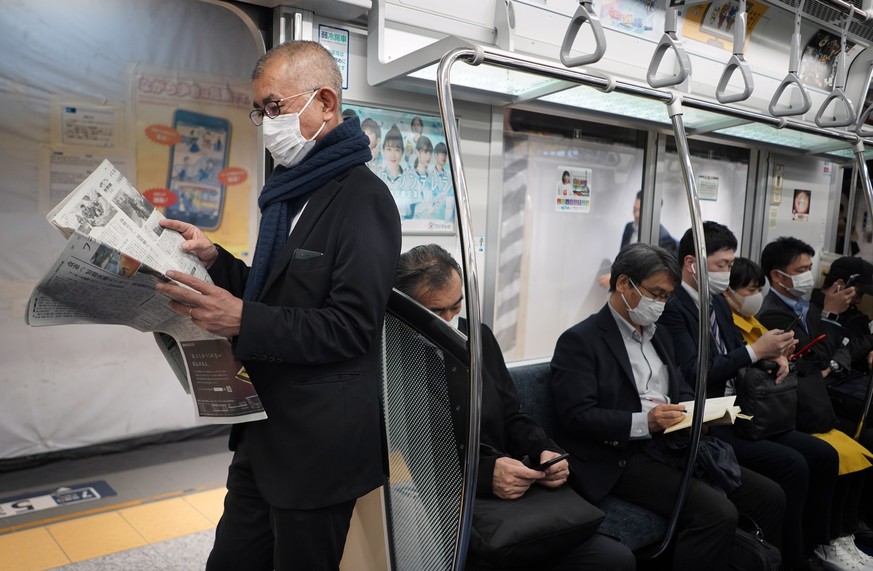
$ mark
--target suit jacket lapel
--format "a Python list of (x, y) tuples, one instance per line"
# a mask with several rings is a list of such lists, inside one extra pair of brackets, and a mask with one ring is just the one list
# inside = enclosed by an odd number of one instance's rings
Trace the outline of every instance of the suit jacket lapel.
[(597, 322), (603, 333), (603, 337), (604, 343), (613, 354), (624, 372), (627, 380), (632, 386), (634, 391), (637, 392), (637, 388), (629, 358), (625, 346), (625, 342), (610, 310), (607, 303), (598, 314)]
[(297, 223), (287, 239), (279, 256), (272, 268), (261, 291), (260, 298), (263, 298), (270, 287), (285, 271), (293, 256), (293, 252), (304, 242), (323, 214), (337, 192), (343, 186), (335, 179), (330, 181), (311, 195)]

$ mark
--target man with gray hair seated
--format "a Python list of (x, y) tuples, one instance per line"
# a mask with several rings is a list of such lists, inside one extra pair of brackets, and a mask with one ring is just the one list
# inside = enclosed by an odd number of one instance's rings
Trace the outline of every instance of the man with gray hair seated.
[[(622, 249), (611, 267), (610, 298), (600, 311), (560, 335), (553, 357), (550, 383), (560, 427), (556, 440), (571, 453), (571, 466), (576, 474), (576, 488), (587, 500), (598, 504), (608, 493), (669, 518), (674, 507), (682, 476), (688, 429), (665, 436), (663, 430), (681, 421), (687, 414), (679, 402), (693, 400), (693, 393), (674, 363), (670, 334), (655, 325), (680, 276), (676, 258), (662, 248), (638, 242)], [(727, 570), (739, 512), (749, 514), (762, 528), (768, 541), (778, 544), (785, 504), (784, 493), (773, 481), (735, 465), (740, 478), (726, 478), (720, 469), (708, 471), (706, 480), (696, 476), (691, 482), (685, 505), (679, 518), (673, 561), (673, 569)], [(706, 445), (733, 456), (729, 446), (707, 437)]]
[[(489, 327), (483, 324), (481, 329), (483, 366), (479, 465), (476, 497), (496, 497), (509, 501), (520, 498), (533, 484), (556, 488), (565, 484), (570, 476), (567, 460), (562, 460), (543, 471), (535, 470), (521, 461), (526, 456), (535, 465), (560, 455), (563, 451), (532, 417), (520, 410), (517, 392), (506, 366), (498, 343)], [(396, 288), (414, 299), (444, 320), (458, 327), (464, 333), (468, 332), (466, 320), (455, 321), (461, 310), (463, 295), (460, 266), (448, 252), (436, 244), (414, 247), (400, 256), (395, 283)], [(555, 555), (553, 560), (542, 562), (540, 569), (580, 570), (587, 569), (631, 570), (635, 568), (635, 558), (628, 548), (617, 541), (604, 535), (595, 534), (572, 551)]]

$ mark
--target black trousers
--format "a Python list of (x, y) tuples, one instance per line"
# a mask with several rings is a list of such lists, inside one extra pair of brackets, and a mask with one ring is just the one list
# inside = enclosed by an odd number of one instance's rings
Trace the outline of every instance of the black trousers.
[[(776, 483), (750, 470), (742, 468), (742, 485), (728, 496), (696, 479), (692, 480), (684, 507), (679, 517), (672, 568), (678, 571), (696, 570), (719, 571), (728, 569), (731, 546), (740, 512), (749, 515), (761, 526), (768, 541), (779, 546), (785, 503), (785, 495)], [(639, 450), (630, 457), (620, 479), (609, 493), (669, 518), (672, 512), (682, 477), (681, 471), (651, 458)]]
[(786, 499), (786, 512), (783, 531), (783, 564), (787, 570), (806, 567), (806, 552), (816, 545), (829, 542), (832, 537), (830, 530), (831, 510), (838, 472), (838, 454), (834, 448), (822, 440), (797, 431), (791, 431), (768, 440), (751, 441), (736, 437), (731, 427), (716, 427), (710, 433), (732, 445), (739, 463), (773, 480), (783, 489)]
[(352, 514), (356, 501), (310, 510), (297, 510), (277, 508), (268, 504), (259, 493), (243, 443), (239, 445), (230, 466), (223, 514), (217, 526), (214, 546), (206, 565), (207, 571), (338, 571)]

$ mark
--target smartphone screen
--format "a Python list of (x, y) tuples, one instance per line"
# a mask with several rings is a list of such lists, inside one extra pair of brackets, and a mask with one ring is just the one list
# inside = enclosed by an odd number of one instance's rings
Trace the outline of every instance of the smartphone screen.
[(165, 209), (166, 217), (186, 221), (206, 230), (214, 230), (220, 225), (226, 186), (219, 181), (219, 174), (227, 165), (230, 135), (230, 122), (226, 119), (186, 110), (177, 110), (174, 114), (174, 127), (180, 135), (180, 141), (171, 148), (167, 188), (177, 196), (177, 201)]

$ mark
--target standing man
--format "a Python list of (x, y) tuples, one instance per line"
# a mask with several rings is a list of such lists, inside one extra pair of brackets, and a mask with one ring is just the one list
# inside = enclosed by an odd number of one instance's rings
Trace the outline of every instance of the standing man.
[(194, 225), (168, 219), (161, 224), (184, 234), (183, 250), (195, 253), (206, 266), (215, 286), (175, 271), (167, 274), (193, 290), (167, 284), (159, 287), (178, 301), (171, 305), (206, 331), (231, 338), (235, 357), (244, 363), (267, 413), (267, 420), (233, 425), (229, 447), (235, 451), (229, 470), (224, 513), (217, 527), (215, 545), (207, 563), (207, 570), (338, 570), (355, 500), (384, 483), (379, 392), (379, 336), (400, 250), (400, 223), (397, 208), (385, 184), (365, 166), (372, 156), (357, 117), (341, 118), (341, 75), (331, 54), (317, 43), (301, 41), (281, 44), (264, 55), (253, 70), (253, 123), (263, 125), (265, 144), (277, 165), (258, 198), (262, 214), (256, 251), (251, 268), (206, 238)]

